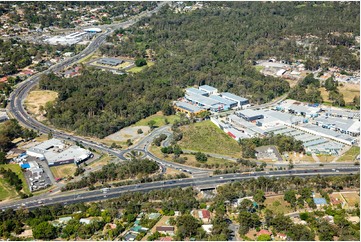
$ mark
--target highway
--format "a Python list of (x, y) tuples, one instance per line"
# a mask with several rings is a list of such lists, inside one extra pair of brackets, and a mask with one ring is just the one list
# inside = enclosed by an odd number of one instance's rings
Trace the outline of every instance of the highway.
[[(127, 159), (125, 154), (133, 150), (143, 152), (145, 156), (158, 162), (162, 168), (163, 173), (165, 171), (165, 167), (169, 167), (187, 172), (193, 175), (193, 178), (163, 182), (163, 181), (115, 188), (111, 188), (106, 194), (99, 190), (82, 192), (78, 191), (69, 193), (51, 194), (43, 194), (39, 196), (17, 201), (12, 201), (8, 204), (4, 203), (0, 205), (0, 209), (13, 208), (17, 208), (21, 206), (30, 208), (57, 203), (67, 203), (96, 201), (116, 197), (123, 193), (130, 191), (140, 191), (144, 192), (156, 189), (162, 189), (164, 188), (219, 184), (236, 180), (255, 178), (262, 175), (279, 177), (292, 175), (303, 176), (315, 175), (319, 173), (325, 175), (346, 174), (359, 171), (359, 167), (339, 168), (340, 173), (336, 173), (330, 169), (323, 169), (313, 173), (308, 173), (309, 169), (303, 170), (281, 171), (273, 171), (268, 174), (261, 172), (253, 175), (237, 174), (231, 174), (209, 177), (208, 174), (211, 170), (191, 167), (166, 161), (154, 156), (148, 149), (155, 137), (163, 133), (168, 136), (167, 140), (163, 142), (167, 145), (172, 134), (169, 130), (169, 125), (156, 129), (137, 144), (125, 150), (120, 151), (113, 149), (101, 144), (90, 141), (85, 138), (68, 134), (62, 131), (56, 130), (41, 123), (26, 112), (23, 103), (30, 90), (39, 82), (41, 75), (53, 72), (58, 72), (96, 51), (105, 40), (107, 36), (113, 32), (113, 29), (120, 28), (126, 28), (134, 24), (140, 19), (138, 15), (138, 20), (132, 19), (107, 29), (104, 33), (100, 34), (81, 52), (77, 55), (53, 66), (47, 70), (34, 75), (18, 85), (17, 89), (10, 95), (9, 100), (8, 110), (20, 123), (29, 128), (45, 134), (52, 133), (54, 137), (81, 143), (85, 146), (116, 156), (123, 160)], [(162, 2), (159, 7), (146, 14), (149, 15), (158, 11), (166, 2)], [(43, 201), (38, 201), (40, 197)]]
[(303, 170), (275, 171), (240, 174), (228, 174), (196, 178), (179, 179), (138, 184), (113, 188), (90, 191), (80, 191), (55, 194), (51, 194), (47, 197), (42, 199), (35, 197), (0, 204), (0, 209), (17, 209), (21, 207), (25, 207), (31, 209), (38, 207), (60, 203), (65, 205), (80, 202), (90, 202), (104, 200), (118, 197), (122, 194), (129, 192), (147, 192), (152, 190), (192, 186), (194, 187), (204, 185), (216, 187), (218, 185), (236, 181), (240, 181), (250, 179), (256, 179), (261, 176), (277, 178), (282, 177), (289, 177), (293, 176), (304, 177), (319, 175), (326, 176), (345, 174), (355, 174), (359, 172), (359, 167), (353, 167), (351, 168), (341, 168), (337, 171), (334, 169), (323, 169), (313, 170), (307, 169)]

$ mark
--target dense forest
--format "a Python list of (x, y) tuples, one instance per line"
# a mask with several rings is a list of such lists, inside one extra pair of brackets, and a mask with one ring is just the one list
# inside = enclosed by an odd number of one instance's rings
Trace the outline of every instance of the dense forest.
[(82, 135), (90, 135), (97, 136), (102, 138), (136, 122), (161, 110), (166, 114), (172, 114), (173, 111), (170, 105), (170, 101), (175, 99), (182, 95), (182, 91), (178, 88), (175, 88), (168, 80), (156, 80), (148, 78), (133, 78), (124, 75), (120, 76), (109, 72), (95, 71), (87, 71), (85, 70), (80, 77), (66, 79), (62, 79), (54, 75), (44, 76), (41, 80), (39, 85), (41, 89), (58, 91), (59, 95), (57, 102), (45, 106), (46, 116), (55, 126), (67, 129), (75, 130)]
[(0, 164), (2, 164), (6, 163), (6, 161), (5, 156), (7, 151), (8, 151), (16, 145), (10, 141), (14, 140), (13, 139), (21, 137), (22, 138), (26, 140), (35, 138), (38, 134), (33, 130), (28, 129), (20, 126), (17, 120), (13, 119), (6, 121), (1, 125), (0, 130)]
[[(156, 65), (145, 68), (142, 72), (128, 76), (120, 76), (94, 71), (85, 71), (81, 77), (70, 79), (60, 79), (53, 76), (44, 77), (39, 88), (59, 91), (59, 99), (53, 106), (49, 105), (46, 108), (48, 118), (55, 126), (72, 130), (76, 130), (79, 134), (103, 137), (154, 113), (162, 109), (167, 114), (172, 113), (169, 103), (182, 95), (181, 88), (196, 84), (198, 85), (207, 84), (218, 87), (220, 91), (228, 91), (248, 98), (254, 103), (264, 103), (291, 90), (288, 83), (278, 78), (264, 76), (253, 68), (254, 60), (274, 56), (288, 60), (301, 58), (313, 63), (319, 61), (316, 57), (321, 54), (315, 52), (312, 48), (299, 46), (293, 37), (305, 38), (309, 36), (316, 36), (321, 41), (319, 45), (323, 45), (323, 40), (332, 45), (337, 44), (347, 49), (355, 44), (354, 36), (359, 35), (359, 27), (354, 19), (359, 19), (358, 3), (326, 3), (322, 4), (291, 2), (227, 2), (223, 3), (208, 3), (205, 8), (177, 15), (170, 7), (165, 7), (156, 15), (142, 20), (135, 26), (126, 30), (119, 29), (107, 40), (113, 43), (101, 47), (101, 53), (110, 56), (124, 55), (139, 58), (150, 58), (156, 61)], [(328, 56), (336, 48), (329, 48), (322, 55)], [(313, 97), (319, 95), (311, 91), (308, 96)], [(122, 39), (117, 38), (119, 33), (124, 34)], [(341, 33), (337, 37), (330, 33)], [(339, 96), (334, 96), (334, 100), (340, 100)], [(346, 60), (353, 60), (352, 54)], [(348, 63), (348, 67), (352, 69), (352, 63)]]

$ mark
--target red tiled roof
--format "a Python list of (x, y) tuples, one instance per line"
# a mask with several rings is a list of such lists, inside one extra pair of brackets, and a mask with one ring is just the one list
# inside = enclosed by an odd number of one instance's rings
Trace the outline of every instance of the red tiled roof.
[(263, 230), (260, 230), (257, 234), (257, 236), (265, 234), (269, 235), (273, 235), (271, 234), (273, 233), (267, 230), (261, 229)]
[(210, 212), (208, 210), (204, 210), (203, 208), (202, 213), (202, 215), (204, 219), (209, 219), (210, 217)]
[(162, 237), (158, 240), (155, 241), (172, 241), (172, 238), (170, 237)]
[(6, 82), (7, 81), (7, 77), (2, 77), (4, 78), (0, 78), (0, 82)]

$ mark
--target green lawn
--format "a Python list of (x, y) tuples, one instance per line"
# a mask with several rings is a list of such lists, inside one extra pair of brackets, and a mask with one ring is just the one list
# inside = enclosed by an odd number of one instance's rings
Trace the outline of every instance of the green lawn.
[(266, 67), (259, 65), (258, 65), (254, 67), (256, 68), (255, 69), (260, 72), (261, 71)]
[(284, 201), (283, 196), (282, 194), (281, 196), (267, 197), (264, 203), (264, 204), (266, 207), (268, 209), (274, 212), (275, 213), (280, 213), (284, 214), (293, 212), (293, 211), (288, 202)]
[(166, 125), (165, 120), (166, 118), (170, 124), (173, 124), (175, 120), (180, 119), (178, 115), (174, 115), (166, 116), (161, 113), (162, 112), (157, 112), (159, 113), (150, 116), (146, 118), (139, 121), (133, 125), (131, 126), (148, 126), (148, 122), (152, 120), (156, 121), (155, 122), (155, 126), (159, 127), (162, 126)]
[(241, 149), (237, 142), (226, 134), (214, 124), (210, 120), (201, 122), (182, 127), (183, 135), (183, 139), (179, 143), (182, 149), (213, 153), (226, 155), (240, 157), (241, 153)]
[(136, 66), (127, 70), (127, 72), (136, 73), (140, 72), (141, 71), (148, 66), (149, 67), (154, 65), (154, 62), (147, 61), (147, 65), (140, 67), (136, 67)]
[(11, 198), (16, 196), (17, 195), (16, 191), (12, 188), (10, 186), (3, 178), (0, 178), (0, 201), (2, 201), (8, 198)]
[(351, 162), (354, 161), (354, 160), (359, 153), (360, 155), (360, 148), (355, 146), (352, 146), (349, 150), (344, 153), (338, 160), (339, 161)]
[[(31, 193), (30, 192), (23, 173), (21, 170), (20, 166), (17, 164), (8, 164), (4, 165), (0, 165), (0, 169), (2, 167), (4, 167), (4, 169), (9, 169), (16, 173), (22, 181), (23, 183), (23, 191), (27, 194)], [(0, 178), (0, 199), (2, 200), (8, 197), (12, 197), (17, 195), (17, 194), (14, 188), (7, 183), (6, 183), (4, 179)]]

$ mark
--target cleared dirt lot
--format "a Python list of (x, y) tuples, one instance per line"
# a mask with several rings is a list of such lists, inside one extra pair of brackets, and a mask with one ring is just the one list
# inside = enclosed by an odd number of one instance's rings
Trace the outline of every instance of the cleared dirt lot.
[(43, 90), (34, 90), (36, 91), (31, 91), (25, 100), (25, 106), (27, 111), (32, 114), (39, 120), (44, 120), (45, 118), (42, 112), (40, 112), (40, 106), (46, 107), (45, 106), (45, 104), (50, 101), (54, 101), (58, 97), (58, 93), (53, 91)]
[(54, 178), (63, 178), (69, 176), (73, 176), (75, 172), (76, 168), (76, 165), (74, 164), (65, 164), (67, 165), (56, 166), (50, 167), (50, 169), (54, 176)]
[[(106, 137), (105, 136), (105, 140), (109, 140), (116, 141), (125, 142), (129, 139), (131, 139), (133, 142), (147, 135), (150, 129), (148, 126), (138, 126), (134, 127), (128, 127), (124, 128), (117, 132)], [(138, 134), (137, 132), (139, 128), (140, 129), (144, 132), (142, 134)]]
[(342, 193), (342, 195), (345, 199), (350, 207), (354, 207), (356, 203), (359, 204), (360, 202), (360, 197), (357, 192), (353, 192), (351, 193)]

